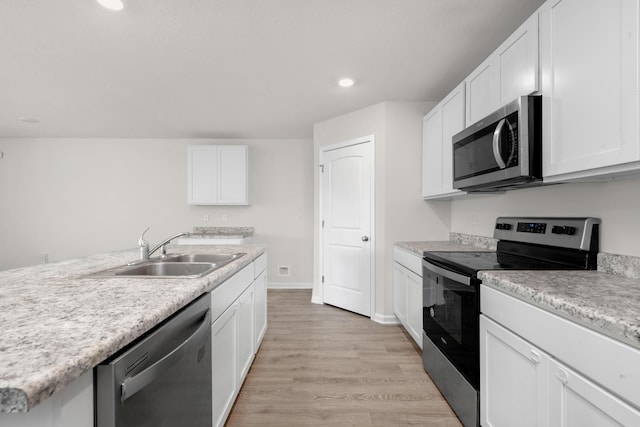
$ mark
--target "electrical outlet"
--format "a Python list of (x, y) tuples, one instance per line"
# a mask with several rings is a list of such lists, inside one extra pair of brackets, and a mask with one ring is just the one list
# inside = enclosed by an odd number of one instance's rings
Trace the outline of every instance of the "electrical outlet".
[(280, 276), (289, 276), (290, 274), (290, 266), (282, 265), (277, 267), (277, 275)]
[(49, 261), (49, 255), (46, 253), (42, 254), (41, 254), (39, 259), (41, 264), (47, 264)]
[(204, 214), (203, 216), (203, 220), (204, 222), (208, 222), (209, 220), (209, 214)]
[(471, 221), (472, 225), (476, 225), (477, 223), (477, 214), (473, 213), (471, 216)]

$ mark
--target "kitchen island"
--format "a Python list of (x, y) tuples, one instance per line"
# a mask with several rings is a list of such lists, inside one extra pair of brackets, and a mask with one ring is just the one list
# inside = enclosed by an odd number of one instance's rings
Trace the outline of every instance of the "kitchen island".
[[(0, 324), (3, 332), (0, 341), (0, 412), (27, 412), (81, 377), (87, 377), (95, 366), (120, 350), (201, 295), (213, 290), (265, 252), (262, 245), (231, 245), (205, 247), (174, 246), (169, 249), (172, 254), (204, 253), (221, 254), (245, 253), (247, 254), (201, 278), (155, 278), (109, 277), (87, 276), (99, 271), (123, 265), (138, 258), (138, 250), (130, 250), (0, 272)], [(13, 419), (14, 414), (0, 414), (0, 425)]]

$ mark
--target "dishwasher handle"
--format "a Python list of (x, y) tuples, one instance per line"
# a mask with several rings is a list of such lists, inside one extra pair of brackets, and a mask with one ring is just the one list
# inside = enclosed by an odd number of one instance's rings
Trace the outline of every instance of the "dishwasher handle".
[(159, 360), (135, 376), (125, 379), (121, 384), (121, 402), (125, 401), (147, 386), (159, 377), (167, 369), (183, 357), (189, 343), (197, 340), (209, 330), (211, 319), (211, 310), (207, 309), (202, 321), (196, 330), (178, 346), (164, 356)]

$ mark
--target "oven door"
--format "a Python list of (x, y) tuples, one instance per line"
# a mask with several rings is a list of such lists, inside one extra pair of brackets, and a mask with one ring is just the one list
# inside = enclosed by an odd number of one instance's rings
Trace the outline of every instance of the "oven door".
[(477, 391), (479, 385), (479, 292), (478, 279), (452, 271), (431, 261), (423, 260), (423, 328), (426, 336), (444, 355)]

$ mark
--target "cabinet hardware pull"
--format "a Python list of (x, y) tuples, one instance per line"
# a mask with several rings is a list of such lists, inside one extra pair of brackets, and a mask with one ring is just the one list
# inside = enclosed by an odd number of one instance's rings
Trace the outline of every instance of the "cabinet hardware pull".
[(531, 350), (530, 360), (537, 364), (540, 362), (540, 355), (537, 351), (533, 350)]
[(567, 383), (569, 380), (569, 373), (565, 370), (561, 368), (558, 368), (556, 371), (556, 375), (559, 380), (563, 383)]

